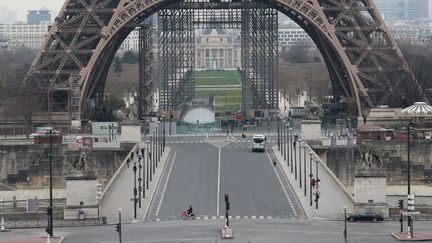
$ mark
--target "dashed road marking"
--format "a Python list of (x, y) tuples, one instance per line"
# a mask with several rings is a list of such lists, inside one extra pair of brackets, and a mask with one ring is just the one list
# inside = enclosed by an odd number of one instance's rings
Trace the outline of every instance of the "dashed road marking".
[(176, 151), (173, 156), (172, 162), (167, 176), (165, 180), (165, 182), (163, 190), (157, 207), (155, 215), (158, 216), (160, 211), (161, 206), (164, 198), (167, 187), (169, 180), (170, 176), (176, 156)]

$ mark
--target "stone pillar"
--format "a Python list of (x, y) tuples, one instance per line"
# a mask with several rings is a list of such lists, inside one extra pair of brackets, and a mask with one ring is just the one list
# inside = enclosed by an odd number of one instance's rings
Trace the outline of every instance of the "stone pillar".
[(319, 140), (322, 138), (321, 133), (321, 121), (319, 120), (302, 120), (301, 123), (301, 138), (304, 140)]
[(354, 202), (355, 200), (354, 209), (356, 211), (371, 211), (388, 215), (388, 206), (386, 200), (386, 178), (385, 169), (381, 168), (359, 167), (354, 170)]
[(95, 172), (70, 172), (66, 177), (66, 206), (64, 210), (64, 219), (83, 219), (83, 218), (80, 218), (80, 211), (84, 215), (84, 219), (96, 218), (98, 217), (98, 203), (96, 199), (96, 189), (97, 177)]

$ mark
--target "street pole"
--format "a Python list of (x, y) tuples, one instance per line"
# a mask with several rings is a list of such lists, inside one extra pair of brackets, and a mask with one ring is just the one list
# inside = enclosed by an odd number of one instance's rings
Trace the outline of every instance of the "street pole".
[[(408, 162), (407, 169), (407, 183), (408, 189), (407, 187), (408, 193), (408, 202), (411, 194), (410, 187), (410, 169), (411, 165), (410, 160), (410, 128), (411, 122), (410, 120), (407, 129), (407, 158)], [(408, 207), (408, 217), (407, 224), (408, 234), (407, 238), (413, 238), (413, 224), (411, 216), (411, 211), (409, 205)]]
[(280, 136), (280, 118), (278, 115), (277, 119), (278, 125), (277, 131), (278, 139), (278, 150), (281, 151), (281, 145), (280, 141), (281, 143), (280, 139), (281, 141)]
[(343, 206), (344, 214), (344, 233), (343, 231), (345, 241), (347, 241), (347, 216), (346, 212), (347, 210), (347, 206)]
[[(141, 203), (142, 199), (141, 201), (142, 187), (142, 181), (141, 172), (142, 168), (141, 161), (141, 157), (140, 155), (136, 156), (138, 157), (138, 172), (139, 170), (138, 182), (139, 186), (138, 184), (139, 201), (139, 208), (141, 208)], [(137, 149), (137, 154), (139, 150), (140, 149)]]
[(301, 189), (302, 187), (302, 177), (301, 173), (302, 169), (301, 164), (301, 153), (302, 155), (301, 146), (302, 146), (301, 139), (298, 140), (299, 146), (299, 185)]
[(319, 194), (319, 184), (318, 169), (318, 159), (316, 159), (316, 210), (318, 210), (318, 206)]
[(304, 171), (303, 170), (304, 177), (304, 195), (306, 198), (307, 194), (307, 181), (306, 176), (307, 178), (306, 173), (307, 173), (306, 164), (306, 145), (304, 142), (303, 147), (303, 153), (304, 151), (303, 156), (304, 160), (303, 161), (304, 165), (303, 163)]
[(155, 168), (157, 165), (155, 162), (155, 158), (157, 155), (155, 151), (155, 130), (153, 130), (152, 145), (152, 157), (153, 169), (153, 173), (152, 171), (153, 175), (155, 172)]
[(290, 161), (291, 173), (293, 173), (293, 153), (291, 144), (292, 138), (292, 132), (293, 130), (290, 126), (289, 131), (289, 142), (288, 144), (290, 152)]
[(166, 144), (166, 135), (165, 120), (165, 115), (163, 115), (162, 118), (163, 136), (163, 152), (164, 152)]
[(282, 121), (283, 131), (283, 137), (282, 135), (283, 140), (282, 145), (283, 147), (281, 151), (281, 155), (284, 156), (284, 160), (286, 160), (285, 147), (285, 138), (286, 140), (285, 133), (285, 120)]
[(169, 134), (171, 137), (171, 128), (172, 124), (171, 126), (172, 118), (172, 111), (170, 110), (169, 126)]
[(50, 232), (46, 232), (50, 235), (51, 238), (53, 235), (53, 163), (52, 144), (52, 129), (50, 129), (49, 132), (49, 164), (50, 162), (49, 170), (50, 180), (49, 178), (50, 184), (50, 190), (49, 195), (50, 193), (49, 205), (48, 210), (47, 208), (48, 214), (48, 231)]
[(310, 163), (309, 166), (310, 168), (309, 173), (310, 171), (309, 176), (310, 181), (309, 179), (310, 190), (309, 195), (310, 193), (310, 206), (314, 205), (313, 204), (312, 191), (312, 182), (311, 184), (313, 176), (312, 171), (312, 160), (313, 160), (312, 156), (312, 152), (309, 152)]
[(297, 154), (296, 149), (297, 141), (295, 135), (294, 137), (293, 144), (294, 152), (293, 150), (294, 156), (294, 168), (295, 180), (297, 180), (297, 156), (296, 156)]
[[(150, 179), (151, 182), (152, 180), (152, 163), (151, 148), (151, 144), (149, 148), (149, 144), (150, 144), (152, 139), (152, 135), (150, 135), (150, 140), (145, 142), (147, 143), (147, 146), (148, 155), (147, 164), (147, 180)], [(147, 181), (147, 185), (147, 189), (149, 189), (149, 181)]]
[(146, 162), (145, 164), (146, 159), (144, 158), (146, 158), (145, 153), (145, 148), (141, 148), (141, 155), (143, 163), (143, 186), (142, 188), (143, 198), (145, 198), (146, 182), (147, 177), (146, 176), (146, 171), (147, 173), (146, 166)]
[(156, 124), (158, 124), (155, 129), (156, 129), (155, 134), (156, 134), (155, 139), (155, 151), (156, 167), (158, 166), (159, 158), (159, 133), (158, 135), (159, 130), (158, 125), (159, 127), (159, 123)]
[(123, 242), (122, 241), (122, 237), (121, 226), (122, 225), (121, 220), (121, 213), (122, 209), (120, 208), (116, 211), (118, 211), (118, 220), (119, 218), (118, 227), (119, 243)]
[(288, 139), (289, 135), (290, 124), (288, 122), (286, 125), (286, 135), (285, 133), (286, 139), (286, 144), (285, 144), (287, 155), (287, 166), (289, 166), (289, 154), (290, 156), (289, 145), (290, 147)]
[(134, 200), (134, 217), (136, 220), (137, 216), (137, 196), (136, 179), (136, 174), (137, 168), (136, 163), (138, 162), (134, 161), (133, 160), (134, 167), (133, 165), (134, 179), (134, 186), (133, 190)]

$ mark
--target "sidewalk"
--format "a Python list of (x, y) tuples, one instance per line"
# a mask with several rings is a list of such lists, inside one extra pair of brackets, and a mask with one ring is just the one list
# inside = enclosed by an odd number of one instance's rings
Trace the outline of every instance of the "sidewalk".
[[(133, 196), (134, 180), (133, 164), (131, 161), (129, 168), (124, 163), (120, 170), (121, 170), (113, 182), (114, 182), (108, 192), (101, 201), (100, 205), (101, 207), (101, 216), (107, 218), (107, 224), (118, 223), (118, 214), (117, 209), (121, 208), (122, 210), (121, 214), (122, 222), (128, 223), (134, 221), (134, 205), (133, 201), (134, 195)], [(149, 189), (145, 191), (145, 198), (141, 198), (141, 208), (139, 208), (137, 202), (137, 220), (140, 221), (144, 220), (157, 187), (159, 179), (170, 153), (170, 148), (165, 146), (165, 151), (162, 155), (154, 174), (152, 176), (152, 181), (149, 181)], [(138, 170), (136, 176), (138, 180)], [(138, 181), (136, 187), (138, 188)]]
[[(314, 189), (312, 189), (312, 206), (310, 206), (310, 186), (309, 173), (312, 172), (313, 178), (316, 178), (316, 160), (318, 157), (313, 151), (312, 154), (312, 170), (310, 170), (310, 156), (308, 152), (312, 150), (308, 146), (302, 147), (300, 154), (299, 151), (299, 147), (297, 142), (296, 157), (290, 152), (292, 151), (287, 152), (287, 160), (286, 162), (283, 157), (277, 146), (271, 147), (281, 167), (288, 179), (291, 186), (306, 214), (310, 218), (315, 218), (336, 219), (338, 213), (343, 213), (343, 207), (347, 205), (347, 212), (353, 212), (353, 207), (354, 201), (349, 195), (347, 191), (342, 188), (342, 186), (338, 180), (325, 166), (325, 165), (321, 160), (318, 164), (318, 177), (320, 181), (319, 190), (318, 211), (316, 208)], [(306, 164), (306, 197), (304, 194), (304, 170)], [(295, 165), (294, 161), (297, 161), (297, 179), (295, 179)], [(301, 153), (301, 174), (299, 171), (300, 167), (299, 162), (299, 156)], [(302, 179), (302, 188), (298, 185), (300, 184), (299, 179)], [(290, 161), (290, 165), (293, 164), (293, 166), (287, 166), (287, 161)], [(305, 153), (306, 148), (306, 162), (304, 157)], [(292, 156), (292, 163), (291, 160), (291, 154)]]
[[(22, 238), (10, 240), (0, 240), (0, 243), (46, 243), (47, 240), (45, 236), (44, 237), (40, 237)], [(60, 243), (63, 241), (64, 237), (54, 237), (50, 239), (50, 242), (53, 243)], [(1, 232), (0, 235), (2, 234), (6, 234), (5, 232)]]
[(396, 239), (400, 241), (432, 241), (432, 233), (418, 233), (414, 232), (413, 234), (413, 238), (407, 238), (407, 232), (403, 232), (403, 233), (398, 232), (396, 233), (392, 233), (391, 235)]

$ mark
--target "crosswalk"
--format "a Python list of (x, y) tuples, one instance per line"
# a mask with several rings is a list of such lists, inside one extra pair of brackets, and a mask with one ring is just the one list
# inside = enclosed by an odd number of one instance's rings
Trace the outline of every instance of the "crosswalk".
[[(283, 219), (305, 219), (304, 217), (292, 216), (229, 216), (229, 219), (247, 219), (262, 220)], [(203, 216), (196, 216), (196, 220), (214, 220), (225, 219), (225, 216), (205, 215), (201, 215)], [(170, 217), (160, 217), (155, 219), (156, 222), (164, 221), (181, 220), (181, 216), (172, 216)]]
[(166, 141), (167, 144), (190, 144), (201, 143), (205, 143), (205, 141), (201, 140), (189, 140), (191, 141), (185, 140), (181, 140), (179, 141)]

